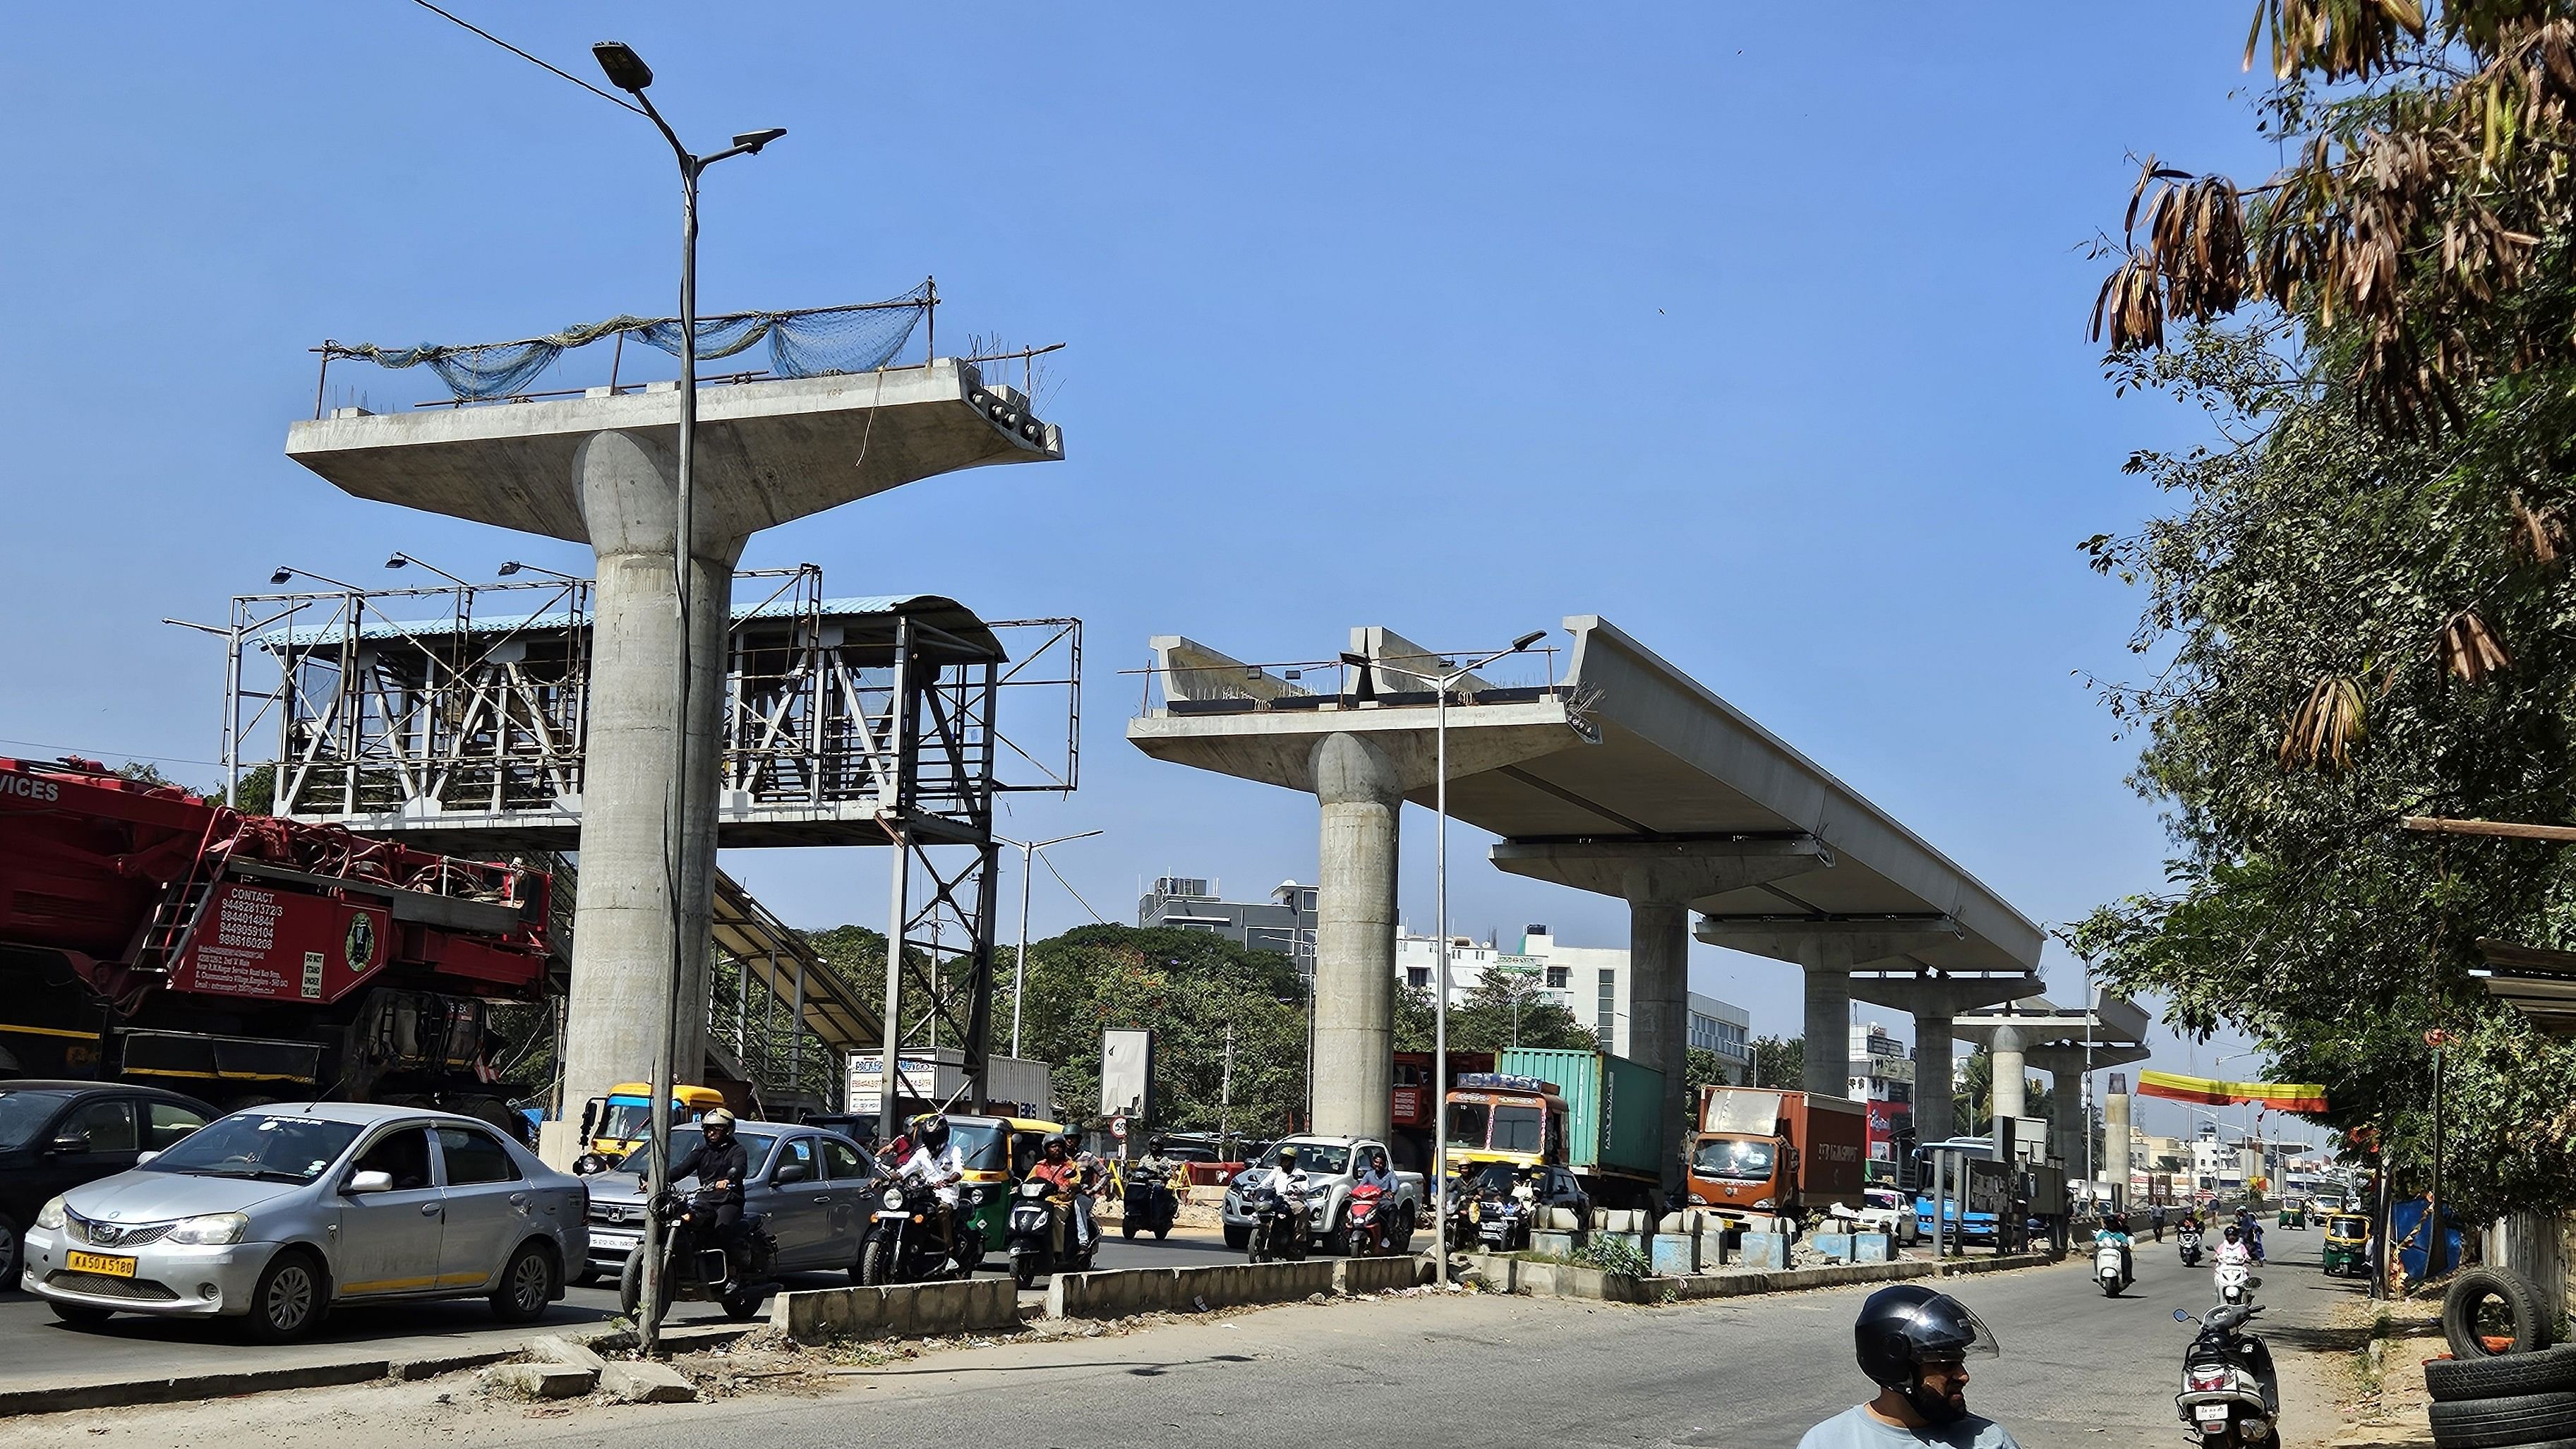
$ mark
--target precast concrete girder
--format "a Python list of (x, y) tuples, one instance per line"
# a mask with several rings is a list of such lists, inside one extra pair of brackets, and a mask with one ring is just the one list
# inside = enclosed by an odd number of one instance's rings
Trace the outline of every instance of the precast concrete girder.
[(1959, 925), (1947, 916), (1892, 919), (1808, 919), (1789, 917), (1732, 918), (1702, 916), (1696, 932), (1702, 942), (1799, 964), (1805, 971), (1803, 1054), (1807, 1092), (1847, 1098), (1850, 1090), (1849, 1031), (1853, 971), (1904, 957), (1930, 942), (1959, 934)]
[(1490, 858), (1502, 871), (1627, 900), (1630, 910), (1631, 1056), (1664, 1073), (1664, 1138), (1659, 1150), (1668, 1189), (1681, 1180), (1679, 1134), (1687, 1117), (1689, 903), (1813, 871), (1826, 851), (1811, 835), (1682, 841), (1499, 842)]
[[(744, 542), (753, 532), (941, 473), (991, 464), (1061, 459), (1061, 431), (1030, 416), (1025, 397), (985, 382), (973, 364), (945, 358), (918, 368), (707, 387), (698, 393), (685, 597), (676, 488), (679, 392), (669, 383), (629, 392), (601, 387), (582, 397), (377, 415), (353, 408), (290, 426), (287, 455), (352, 495), (592, 545), (598, 556), (571, 993), (567, 1010), (563, 1100), (574, 1104), (650, 1074), (664, 1047), (665, 1003), (677, 989), (679, 1031), (666, 1043), (680, 1078), (695, 1077), (703, 1053), (731, 576)], [(684, 636), (690, 662), (686, 724), (678, 718)]]

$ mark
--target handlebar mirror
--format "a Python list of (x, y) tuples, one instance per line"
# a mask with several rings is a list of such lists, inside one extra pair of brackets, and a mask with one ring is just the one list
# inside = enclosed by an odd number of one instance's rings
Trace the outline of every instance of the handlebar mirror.
[(2186, 1324), (2192, 1320), (2187, 1310), (2177, 1309), (2173, 1312), (2175, 1321)]

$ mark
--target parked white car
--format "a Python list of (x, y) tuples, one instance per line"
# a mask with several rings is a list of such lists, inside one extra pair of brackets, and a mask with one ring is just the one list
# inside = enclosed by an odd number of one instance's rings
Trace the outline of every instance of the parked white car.
[(418, 1109), (343, 1102), (252, 1107), (216, 1120), (133, 1169), (77, 1187), (45, 1203), (25, 1237), (22, 1283), (69, 1323), (94, 1327), (115, 1314), (244, 1318), (253, 1337), (276, 1342), (309, 1333), (336, 1303), (480, 1296), (504, 1322), (531, 1322), (563, 1294), (566, 1266), (585, 1261), (588, 1189), (476, 1119)]

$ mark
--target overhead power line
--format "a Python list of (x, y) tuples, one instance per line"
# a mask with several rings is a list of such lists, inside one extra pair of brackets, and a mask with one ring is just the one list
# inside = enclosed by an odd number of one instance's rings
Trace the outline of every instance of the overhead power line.
[(646, 114), (641, 107), (576, 76), (425, 0), (412, 0), (415, 4), (597, 96), (638, 115)]

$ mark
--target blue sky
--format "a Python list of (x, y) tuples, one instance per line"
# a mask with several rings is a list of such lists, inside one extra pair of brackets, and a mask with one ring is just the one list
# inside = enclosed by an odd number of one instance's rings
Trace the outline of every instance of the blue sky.
[[(1146, 761), (1121, 740), (1149, 634), (1182, 631), (1248, 658), (1317, 657), (1363, 622), (1456, 648), (1599, 612), (1691, 671), (2046, 922), (2157, 882), (2163, 839), (2121, 780), (2134, 755), (2072, 673), (2124, 671), (2137, 598), (2083, 570), (2076, 541), (2134, 523), (2155, 501), (2117, 469), (2130, 448), (2196, 436), (2197, 419), (2160, 401), (2114, 400), (2081, 329), (2101, 271), (2081, 245), (2125, 203), (2134, 151), (2193, 166), (2267, 167), (2240, 93), (2244, 0), (2128, 12), (2083, 6), (1811, 7), (1195, 7), (458, 4), (459, 13), (587, 76), (589, 42), (616, 34), (656, 66), (660, 103), (693, 140), (783, 124), (789, 138), (708, 178), (701, 292), (709, 310), (873, 300), (937, 274), (944, 333), (1063, 343), (1044, 411), (1066, 429), (1069, 461), (943, 478), (757, 538), (746, 564), (821, 563), (834, 593), (946, 592), (995, 617), (1077, 613), (1088, 622), (1084, 789), (1069, 802), (1018, 803), (1013, 833), (1106, 829), (1058, 856), (1084, 897), (1115, 921), (1154, 873), (1209, 875), (1246, 894), (1315, 870), (1312, 802)], [(396, 547), (475, 579), (507, 556), (583, 570), (584, 551), (345, 498), (281, 456), (286, 423), (310, 413), (319, 340), (480, 342), (672, 303), (677, 204), (667, 154), (643, 122), (399, 0), (245, 7), (49, 7), (22, 15), (0, 64), (0, 115), (20, 142), (0, 266), (14, 282), (0, 393), (9, 399), (15, 526), (0, 534), (0, 749), (167, 757), (174, 775), (212, 779), (218, 651), (158, 617), (211, 617), (282, 562), (366, 583)], [(1454, 918), (1462, 931), (1546, 921), (1577, 943), (1624, 939), (1621, 907), (1492, 873), (1462, 830)], [(738, 854), (728, 863), (800, 925), (883, 917), (878, 855)], [(1707, 951), (1694, 984), (1752, 1006), (1760, 1029), (1796, 1029), (1794, 972)], [(380, 411), (434, 395), (425, 374), (335, 373)], [(1428, 923), (1430, 829), (1407, 822), (1406, 914)], [(1040, 932), (1088, 918), (1042, 874)]]

